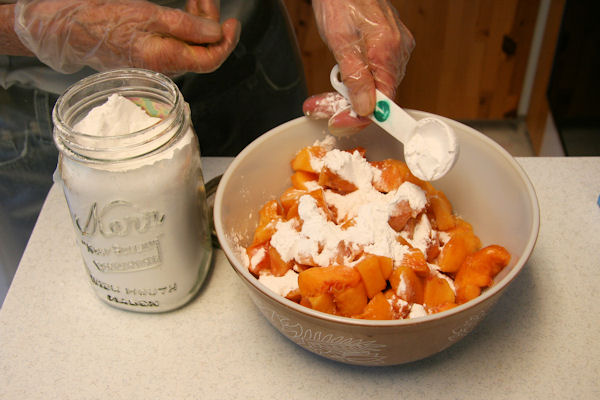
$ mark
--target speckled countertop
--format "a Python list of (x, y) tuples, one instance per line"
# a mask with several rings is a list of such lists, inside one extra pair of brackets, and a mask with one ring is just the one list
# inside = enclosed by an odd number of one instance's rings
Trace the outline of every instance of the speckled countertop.
[[(211, 274), (199, 295), (187, 306), (174, 312), (158, 315), (130, 313), (107, 306), (98, 299), (87, 283), (64, 198), (58, 186), (52, 188), (0, 313), (0, 399), (249, 399), (361, 399), (447, 398), (464, 399), (567, 399), (600, 399), (600, 302), (597, 297), (600, 286), (600, 208), (597, 203), (600, 192), (600, 157), (590, 158), (517, 158), (530, 177), (538, 194), (541, 213), (541, 227), (537, 245), (526, 267), (487, 316), (468, 336), (442, 353), (422, 361), (394, 367), (356, 367), (333, 362), (307, 352), (278, 333), (256, 309), (221, 251), (217, 251)], [(203, 161), (207, 180), (223, 171), (231, 159), (208, 158)]]

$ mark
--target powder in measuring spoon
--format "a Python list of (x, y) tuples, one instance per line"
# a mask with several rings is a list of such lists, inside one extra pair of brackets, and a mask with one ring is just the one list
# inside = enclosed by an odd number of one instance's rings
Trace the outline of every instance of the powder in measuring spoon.
[(411, 172), (421, 179), (429, 181), (438, 178), (450, 169), (456, 159), (458, 148), (454, 136), (445, 135), (439, 136), (439, 129), (432, 129), (434, 124), (425, 124), (420, 127), (405, 145), (405, 156), (407, 164), (411, 170)]
[(149, 127), (162, 120), (161, 119), (149, 116), (142, 108), (126, 98), (118, 94), (112, 94), (105, 103), (93, 109), (80, 121), (74, 126), (74, 130), (88, 135), (97, 136), (117, 136), (139, 131)]

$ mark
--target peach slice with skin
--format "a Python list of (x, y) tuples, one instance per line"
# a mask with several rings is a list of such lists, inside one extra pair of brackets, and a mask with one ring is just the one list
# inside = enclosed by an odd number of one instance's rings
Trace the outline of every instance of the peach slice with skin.
[(333, 293), (335, 303), (338, 314), (349, 317), (362, 313), (368, 302), (367, 293), (365, 287), (365, 285), (361, 282), (355, 286), (350, 286), (340, 291), (335, 290)]
[(481, 295), (482, 288), (491, 286), (493, 282), (493, 278), (509, 263), (511, 257), (509, 252), (501, 246), (497, 245), (490, 245), (468, 256), (467, 257), (456, 274), (455, 283), (457, 294), (457, 303), (461, 304)]
[(307, 146), (309, 147), (302, 148), (295, 156), (291, 163), (292, 171), (303, 171), (313, 173), (318, 173), (319, 171), (314, 170), (311, 164), (311, 158), (322, 158), (326, 154), (326, 150), (320, 146)]
[(316, 267), (310, 268), (300, 273), (298, 277), (298, 282), (300, 290), (303, 296), (310, 297), (325, 293), (336, 291), (341, 291), (348, 287), (357, 286), (361, 281), (361, 277), (358, 271), (354, 268), (341, 265), (324, 267)]
[(255, 231), (252, 244), (259, 244), (268, 241), (275, 232), (276, 223), (282, 219), (282, 209), (276, 200), (271, 200), (264, 205), (259, 212), (259, 224)]
[(321, 171), (318, 178), (318, 183), (322, 186), (330, 189), (340, 194), (348, 194), (358, 189), (353, 183), (346, 180), (334, 172), (327, 167), (323, 167)]
[(403, 300), (409, 303), (416, 303), (423, 304), (424, 300), (424, 288), (422, 280), (410, 267), (404, 266), (395, 268), (390, 277), (390, 285), (396, 295)]
[(387, 287), (386, 279), (383, 276), (381, 266), (380, 268), (378, 257), (368, 254), (353, 268), (356, 268), (360, 274), (365, 287), (368, 298), (370, 299)]
[(392, 306), (388, 301), (386, 297), (383, 292), (379, 292), (370, 300), (364, 309), (364, 311), (357, 317), (362, 319), (379, 320), (389, 320), (394, 318), (394, 314)]
[(431, 276), (425, 281), (424, 290), (424, 304), (429, 308), (433, 308), (441, 306), (448, 303), (455, 303), (455, 294), (450, 285), (444, 278), (437, 276)]

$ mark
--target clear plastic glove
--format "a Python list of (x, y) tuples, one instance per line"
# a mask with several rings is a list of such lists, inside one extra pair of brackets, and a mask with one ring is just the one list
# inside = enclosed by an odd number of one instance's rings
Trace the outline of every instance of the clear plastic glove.
[(208, 73), (218, 68), (235, 48), (239, 39), (240, 23), (233, 18), (219, 24), (219, 9), (213, 0), (188, 1), (186, 5), (187, 12), (159, 6), (147, 1), (137, 0), (18, 0), (15, 10), (15, 31), (21, 40), (40, 60), (56, 70), (65, 73), (73, 73), (85, 66), (89, 66), (99, 71), (122, 67), (133, 67), (150, 69), (170, 75), (186, 72)]
[(341, 135), (354, 133), (366, 127), (370, 122), (366, 117), (374, 111), (375, 103), (375, 89), (394, 99), (396, 90), (404, 75), (407, 64), (415, 44), (412, 34), (400, 20), (395, 9), (388, 0), (313, 0), (313, 9), (321, 37), (328, 46), (339, 66), (342, 80), (349, 90), (352, 106), (337, 93), (326, 93), (310, 97), (305, 102), (303, 108), (305, 115), (312, 118), (329, 118), (329, 129), (332, 134)]

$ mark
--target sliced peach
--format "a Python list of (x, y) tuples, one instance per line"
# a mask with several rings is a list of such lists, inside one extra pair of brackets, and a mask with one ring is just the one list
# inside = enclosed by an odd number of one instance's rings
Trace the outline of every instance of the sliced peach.
[(342, 241), (337, 244), (336, 252), (333, 256), (333, 260), (331, 260), (330, 264), (335, 265), (344, 265), (349, 262), (353, 262), (359, 260), (364, 254), (362, 249), (352, 246), (348, 245), (345, 241)]
[(450, 303), (444, 303), (440, 305), (433, 307), (429, 307), (428, 309), (429, 313), (437, 313), (451, 309), (458, 306), (458, 304), (448, 302)]
[(397, 235), (396, 238), (397, 241), (403, 245), (409, 247), (411, 249), (413, 248), (411, 244), (402, 236), (401, 235)]
[(389, 257), (381, 256), (376, 256), (378, 260), (382, 275), (385, 280), (389, 279), (390, 276), (393, 270), (393, 259)]
[(348, 194), (358, 189), (353, 183), (346, 180), (331, 170), (327, 167), (323, 167), (321, 171), (318, 178), (318, 183), (322, 186), (330, 189), (338, 193), (343, 194)]
[(379, 292), (369, 301), (364, 310), (358, 317), (362, 319), (379, 320), (389, 320), (394, 319), (394, 314), (392, 306), (388, 301), (385, 295), (381, 292)]
[(279, 277), (285, 275), (286, 272), (291, 269), (293, 265), (292, 261), (287, 262), (283, 260), (281, 256), (278, 251), (274, 247), (270, 246), (268, 252), (270, 260), (270, 269), (272, 274)]
[(408, 201), (406, 200), (402, 200), (395, 204), (388, 220), (388, 223), (392, 229), (394, 229), (397, 233), (403, 230), (406, 224), (412, 215), (412, 210)]
[(308, 297), (302, 296), (301, 297), (299, 304), (303, 306), (308, 308), (312, 308), (311, 302), (310, 301)]
[(396, 267), (391, 275), (389, 280), (391, 287), (396, 295), (400, 298), (409, 303), (417, 303), (422, 304), (424, 300), (424, 289), (422, 280), (410, 267), (404, 266)]
[(285, 296), (286, 299), (291, 300), (296, 303), (299, 303), (301, 298), (302, 298), (302, 294), (300, 293), (300, 289), (296, 288), (297, 289), (290, 290)]
[(433, 236), (432, 234), (431, 242), (429, 243), (425, 253), (425, 257), (427, 262), (432, 263), (437, 259), (441, 252), (440, 247), (439, 237), (435, 233)]
[(455, 303), (455, 295), (450, 285), (444, 278), (437, 276), (431, 276), (425, 281), (424, 294), (424, 304), (429, 308), (434, 308), (447, 303)]
[(286, 189), (280, 197), (279, 200), (283, 210), (282, 215), (286, 215), (290, 208), (297, 204), (299, 199), (302, 195), (307, 194), (307, 191), (302, 189), (298, 189), (294, 187), (289, 187), (291, 188)]
[(285, 295), (285, 299), (286, 298), (297, 303), (299, 303), (302, 297), (299, 289), (297, 288), (292, 290)]
[(282, 210), (276, 200), (270, 200), (265, 203), (259, 212), (259, 224), (266, 224), (275, 219), (278, 219), (282, 214)]
[(440, 268), (440, 270), (446, 273), (454, 273), (458, 271), (468, 254), (467, 246), (463, 235), (455, 235), (446, 243), (442, 249), (437, 263)]
[(274, 233), (276, 224), (278, 221), (282, 220), (282, 209), (276, 200), (273, 200), (266, 202), (259, 212), (259, 224), (254, 233), (253, 244), (258, 244), (269, 240)]
[(333, 210), (329, 208), (325, 200), (324, 193), (322, 189), (318, 189), (310, 192), (308, 194), (315, 199), (319, 208), (324, 212), (327, 217), (328, 221), (336, 221), (336, 214)]
[(365, 256), (355, 267), (360, 274), (366, 289), (367, 295), (369, 298), (373, 298), (378, 293), (385, 289), (387, 285), (387, 283), (382, 274), (382, 273), (378, 258), (374, 255), (366, 254)]
[(481, 247), (481, 242), (479, 238), (475, 235), (472, 227), (469, 223), (460, 218), (455, 219), (456, 224), (454, 228), (450, 229), (448, 232), (451, 237), (457, 236), (461, 236), (465, 243), (467, 250), (467, 254), (471, 254), (480, 249)]
[(368, 300), (365, 285), (361, 282), (355, 286), (349, 286), (340, 291), (333, 291), (334, 301), (338, 315), (348, 316), (348, 317), (362, 313), (367, 304)]
[(317, 182), (319, 175), (309, 172), (300, 170), (293, 173), (291, 177), (292, 186), (297, 189), (302, 190), (308, 190), (308, 182)]
[(511, 257), (509, 252), (501, 246), (497, 245), (490, 245), (466, 257), (456, 275), (455, 283), (457, 292), (457, 303), (461, 304), (480, 295), (482, 288), (491, 286), (493, 282), (493, 278), (509, 263)]
[(410, 311), (410, 304), (404, 300), (399, 297), (391, 287), (383, 293), (386, 299), (391, 306), (392, 310), (393, 318), (391, 319), (405, 319)]
[(319, 146), (309, 146), (300, 150), (295, 156), (291, 163), (291, 166), (294, 171), (303, 171), (315, 173), (320, 172), (314, 170), (311, 164), (311, 158), (321, 158), (325, 155), (326, 151), (323, 147)]
[(374, 162), (370, 164), (381, 171), (381, 175), (379, 179), (373, 182), (373, 187), (381, 192), (386, 193), (396, 189), (403, 183), (407, 181), (415, 184), (419, 186), (423, 185), (423, 181), (415, 177), (405, 163), (401, 161), (393, 159), (385, 159), (385, 160)]
[(420, 250), (415, 248), (411, 248), (403, 257), (401, 262), (401, 266), (408, 267), (412, 269), (418, 276), (422, 277), (426, 277), (430, 274), (428, 265), (424, 255)]
[(297, 200), (296, 202), (292, 204), (290, 208), (288, 209), (284, 215), (285, 216), (285, 220), (288, 221), (292, 219), (299, 219), (299, 213), (298, 211), (299, 203)]
[(428, 199), (432, 210), (435, 217), (434, 221), (436, 226), (438, 230), (445, 231), (455, 227), (456, 224), (451, 203), (449, 201), (445, 195), (442, 191), (435, 191), (435, 193), (428, 195)]
[(341, 291), (347, 287), (357, 286), (361, 280), (361, 276), (358, 271), (351, 267), (336, 265), (337, 266), (319, 267), (310, 268), (300, 273), (298, 277), (298, 282), (300, 290), (303, 296), (311, 297), (321, 293), (325, 293), (331, 291)]
[(333, 296), (329, 293), (322, 293), (315, 296), (307, 297), (307, 299), (310, 305), (310, 308), (327, 313), (335, 314), (336, 310), (335, 304), (333, 300)]
[(249, 246), (246, 250), (247, 255), (250, 263), (249, 270), (253, 275), (258, 276), (261, 270), (270, 270), (270, 266), (269, 247), (270, 249), (269, 241), (261, 243)]

